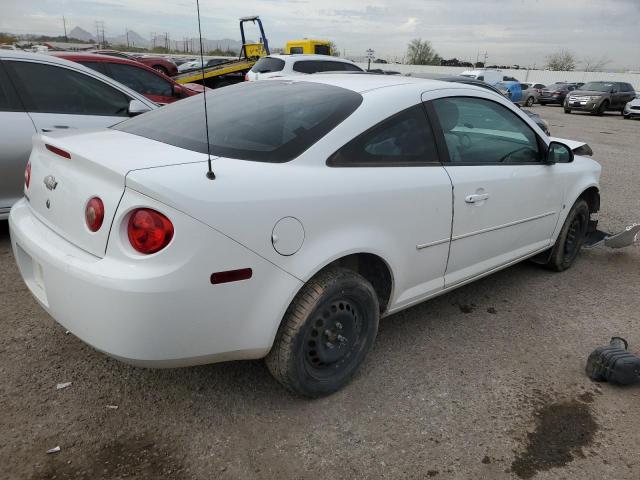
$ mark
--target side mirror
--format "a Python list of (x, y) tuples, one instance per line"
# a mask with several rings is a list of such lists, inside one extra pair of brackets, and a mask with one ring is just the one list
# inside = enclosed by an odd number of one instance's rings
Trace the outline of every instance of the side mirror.
[(546, 159), (545, 163), (551, 165), (557, 163), (568, 163), (573, 162), (574, 158), (574, 153), (570, 147), (562, 143), (556, 141), (552, 141), (549, 145), (547, 150)]
[(150, 107), (149, 107), (139, 100), (130, 100), (128, 111), (129, 116), (134, 116), (150, 111)]

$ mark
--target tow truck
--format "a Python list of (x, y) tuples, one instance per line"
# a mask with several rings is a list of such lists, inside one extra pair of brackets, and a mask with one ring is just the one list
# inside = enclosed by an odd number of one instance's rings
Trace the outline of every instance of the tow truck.
[[(259, 58), (270, 54), (268, 41), (265, 35), (262, 23), (259, 16), (240, 17), (239, 22), (242, 44), (238, 60), (232, 60), (209, 67), (204, 69), (204, 75), (202, 69), (198, 69), (171, 77), (179, 84), (195, 83), (204, 84), (210, 88), (217, 88), (240, 82), (244, 80), (244, 75), (249, 71)], [(244, 24), (249, 22), (258, 25), (261, 37), (261, 42), (257, 43), (247, 43), (244, 28)]]

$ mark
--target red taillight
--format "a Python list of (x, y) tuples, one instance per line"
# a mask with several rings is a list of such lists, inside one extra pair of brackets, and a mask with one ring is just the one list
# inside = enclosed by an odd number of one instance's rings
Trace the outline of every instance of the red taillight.
[(67, 152), (57, 147), (47, 144), (45, 144), (45, 146), (49, 151), (65, 158), (70, 159), (71, 157), (70, 153)]
[(134, 249), (141, 253), (150, 254), (160, 251), (168, 245), (172, 238), (174, 233), (174, 228), (172, 222), (164, 215), (152, 209), (143, 208), (133, 211), (129, 219), (128, 226), (128, 237), (131, 244)]
[(31, 174), (31, 166), (30, 161), (28, 161), (26, 166), (24, 176), (25, 182), (25, 186), (28, 190), (30, 184)]
[(245, 74), (244, 79), (244, 81), (249, 81), (249, 74), (247, 74), (249, 73)]
[(103, 223), (104, 217), (104, 205), (101, 199), (97, 197), (93, 197), (88, 201), (85, 211), (85, 218), (87, 226), (90, 231), (94, 232), (98, 231), (101, 227)]

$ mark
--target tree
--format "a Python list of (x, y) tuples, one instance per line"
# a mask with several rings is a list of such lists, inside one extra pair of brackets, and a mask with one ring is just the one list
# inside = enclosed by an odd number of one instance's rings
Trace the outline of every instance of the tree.
[(479, 61), (475, 63), (474, 67), (477, 68), (484, 68), (485, 66), (484, 62), (481, 62)]
[(340, 52), (339, 48), (335, 42), (333, 41), (329, 41), (329, 44), (331, 55), (336, 57), (340, 57)]
[(604, 55), (598, 59), (594, 57), (585, 57), (582, 62), (584, 65), (584, 72), (597, 72), (602, 71), (610, 62), (611, 64), (611, 59), (606, 55)]
[(420, 39), (414, 39), (409, 44), (407, 50), (407, 63), (414, 65), (440, 65), (442, 59), (435, 51), (429, 41)]
[(571, 71), (575, 69), (576, 65), (576, 59), (575, 55), (571, 52), (564, 49), (547, 56), (547, 69), (554, 71)]

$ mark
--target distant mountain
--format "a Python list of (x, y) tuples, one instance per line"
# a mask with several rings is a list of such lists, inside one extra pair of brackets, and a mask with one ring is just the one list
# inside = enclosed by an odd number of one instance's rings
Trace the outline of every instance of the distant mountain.
[(71, 38), (89, 42), (95, 41), (95, 37), (89, 32), (85, 30), (80, 27), (76, 26), (68, 33), (68, 37)]
[(150, 41), (139, 34), (135, 31), (129, 30), (127, 39), (127, 33), (120, 35), (106, 38), (107, 42), (113, 45), (128, 45), (133, 47), (146, 48), (150, 47)]

